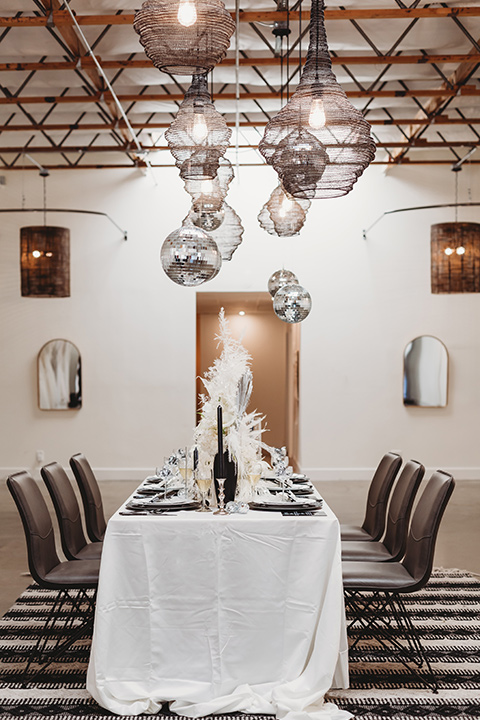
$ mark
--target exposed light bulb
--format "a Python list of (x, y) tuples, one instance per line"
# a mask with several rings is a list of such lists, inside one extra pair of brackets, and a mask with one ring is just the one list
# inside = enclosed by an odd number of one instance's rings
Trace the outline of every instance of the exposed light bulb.
[(312, 102), (311, 108), (309, 116), (309, 126), (313, 129), (318, 130), (326, 126), (326, 119), (324, 107), (323, 102), (320, 98), (314, 98)]
[(456, 252), (458, 255), (462, 255), (466, 253), (465, 247), (461, 246), (460, 246), (456, 248)]
[(53, 253), (51, 252), (45, 252), (45, 256), (48, 257), (52, 257), (53, 255)]
[(32, 251), (33, 258), (39, 258), (41, 256), (41, 252), (37, 250)]
[(245, 311), (241, 310), (238, 314), (241, 316), (245, 316)]
[(195, 3), (190, 0), (180, 0), (177, 16), (179, 23), (185, 27), (190, 27), (196, 22), (197, 18), (197, 13)]
[(291, 209), (293, 204), (292, 200), (291, 200), (285, 195), (282, 201), (279, 211), (279, 217), (284, 218), (285, 218), (287, 214)]
[(448, 247), (444, 251), (447, 256), (448, 256), (452, 255), (454, 251), (452, 248)]
[(203, 112), (201, 113), (195, 113), (194, 111), (192, 134), (195, 141), (200, 143), (207, 137), (208, 133), (208, 129)]

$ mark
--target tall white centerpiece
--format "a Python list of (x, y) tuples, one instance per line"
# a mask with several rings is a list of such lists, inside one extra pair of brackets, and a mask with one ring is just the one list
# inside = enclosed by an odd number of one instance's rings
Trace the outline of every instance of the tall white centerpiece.
[(262, 416), (255, 411), (247, 413), (247, 407), (252, 393), (253, 383), (251, 368), (251, 356), (241, 343), (232, 336), (223, 308), (219, 312), (219, 331), (216, 337), (218, 347), (222, 346), (220, 355), (206, 372), (202, 380), (206, 393), (200, 395), (201, 405), (201, 419), (195, 430), (194, 440), (198, 449), (199, 473), (210, 474), (218, 447), (217, 422), (217, 407), (221, 406), (223, 413), (223, 447), (228, 453), (229, 460), (236, 462), (238, 475), (237, 488), (237, 499), (248, 499), (250, 491), (249, 477), (261, 459)]

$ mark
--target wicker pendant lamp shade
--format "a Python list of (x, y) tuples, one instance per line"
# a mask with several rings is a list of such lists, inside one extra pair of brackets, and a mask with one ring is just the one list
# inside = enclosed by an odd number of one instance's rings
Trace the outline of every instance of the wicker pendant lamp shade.
[(223, 206), (225, 197), (228, 191), (228, 187), (234, 176), (234, 173), (230, 161), (225, 158), (221, 158), (216, 177), (212, 180), (185, 180), (185, 188), (192, 198), (192, 208), (188, 216), (193, 224), (209, 232), (216, 230), (222, 223), (225, 216), (225, 212)]
[(306, 61), (299, 84), (288, 103), (267, 125), (259, 148), (266, 161), (273, 166), (281, 178), (284, 188), (296, 198), (314, 199), (338, 197), (347, 194), (374, 157), (375, 145), (370, 133), (370, 126), (359, 111), (351, 104), (332, 71), (324, 24), (324, 0), (312, 0), (310, 30), (310, 41)]
[(70, 232), (67, 228), (47, 226), (22, 227), (20, 232), (21, 254), (21, 295), (25, 297), (41, 297), (45, 298), (64, 297), (70, 297)]
[(270, 234), (282, 237), (291, 237), (299, 234), (305, 222), (308, 210), (311, 204), (309, 200), (296, 199), (285, 191), (280, 183), (273, 191), (269, 199), (260, 212), (258, 218), (260, 226)]
[(213, 69), (226, 55), (235, 27), (234, 21), (221, 0), (147, 0), (135, 14), (134, 29), (139, 35), (147, 56), (158, 69), (169, 74), (187, 75), (205, 73)]
[(438, 223), (431, 227), (431, 292), (435, 294), (448, 293), (480, 293), (480, 224), (463, 222)]
[(206, 75), (195, 75), (175, 118), (165, 134), (168, 146), (180, 171), (183, 180), (199, 180), (212, 179), (216, 176), (220, 160), (228, 148), (232, 131), (227, 125), (223, 117), (216, 109), (210, 97), (208, 90)]
[[(215, 229), (207, 232), (215, 242), (221, 255), (222, 261), (228, 261), (232, 259), (233, 254), (241, 243), (244, 229), (240, 218), (230, 205), (224, 202), (222, 208), (223, 219), (221, 224)], [(184, 221), (184, 224), (191, 222), (195, 223), (195, 214), (192, 208)]]

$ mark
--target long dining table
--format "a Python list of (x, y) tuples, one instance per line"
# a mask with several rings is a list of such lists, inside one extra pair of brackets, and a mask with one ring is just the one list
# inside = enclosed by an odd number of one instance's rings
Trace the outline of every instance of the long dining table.
[(108, 522), (101, 564), (92, 646), (87, 678), (87, 690), (102, 707), (121, 715), (159, 712), (166, 702), (174, 713), (191, 717), (228, 713), (271, 714), (290, 720), (343, 720), (351, 716), (324, 699), (330, 687), (348, 688), (348, 655), (342, 580), (339, 523), (326, 503), (320, 514), (296, 515), (258, 511), (222, 516), (192, 511), (160, 514), (121, 514), (122, 507)]

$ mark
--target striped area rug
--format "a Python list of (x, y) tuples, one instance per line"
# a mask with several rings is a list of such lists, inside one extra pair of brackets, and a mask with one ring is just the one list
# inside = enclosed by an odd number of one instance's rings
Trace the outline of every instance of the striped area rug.
[[(372, 640), (367, 639), (351, 654), (350, 663), (351, 689), (331, 691), (329, 698), (340, 707), (365, 720), (380, 720), (384, 718), (442, 720), (449, 718), (468, 720), (480, 717), (480, 577), (456, 570), (436, 570), (426, 588), (410, 597), (408, 606), (441, 685), (437, 695), (425, 689), (400, 665), (395, 664)], [(36, 718), (54, 717), (60, 720), (91, 719), (111, 715), (92, 700), (85, 689), (85, 679), (89, 650), (89, 641), (81, 641), (26, 688), (20, 685), (21, 673), (29, 651), (44, 620), (53, 593), (33, 585), (24, 592), (11, 609), (0, 621), (0, 718)], [(249, 716), (254, 720), (271, 720), (271, 716)], [(215, 720), (231, 720), (232, 716), (215, 716)], [(156, 718), (172, 718), (169, 712)]]

